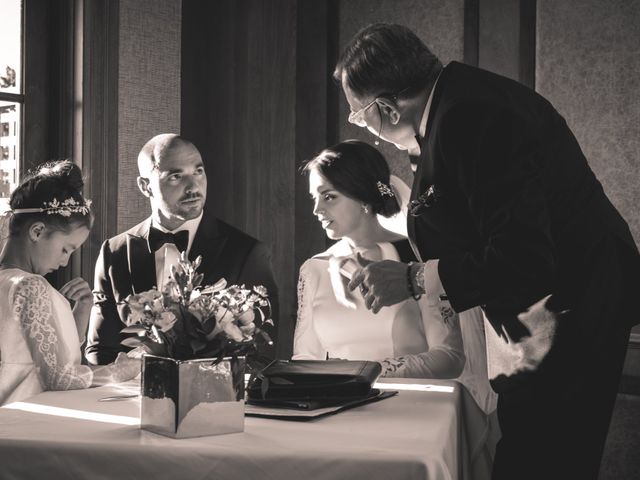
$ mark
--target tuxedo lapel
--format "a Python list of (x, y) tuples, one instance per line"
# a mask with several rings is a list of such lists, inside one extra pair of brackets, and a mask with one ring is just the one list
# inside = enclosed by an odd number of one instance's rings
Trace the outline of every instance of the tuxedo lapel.
[(149, 250), (148, 237), (151, 220), (150, 218), (143, 222), (137, 232), (130, 233), (127, 238), (128, 266), (132, 282), (132, 287), (133, 293), (140, 293), (150, 289), (157, 284), (155, 265), (155, 254)]
[(421, 188), (423, 181), (425, 166), (428, 160), (427, 157), (427, 141), (424, 139), (419, 139), (419, 143), (421, 144), (421, 153), (417, 161), (417, 168), (414, 177), (412, 186), (409, 206), (407, 214), (407, 230), (409, 243), (418, 261), (424, 261), (421, 257), (417, 244), (416, 232), (416, 217), (411, 214), (411, 206), (413, 201), (417, 199), (421, 192)]
[(189, 259), (192, 261), (200, 255), (204, 258), (198, 270), (198, 271), (204, 274), (203, 284), (207, 284), (212, 283), (218, 280), (220, 276), (219, 266), (221, 262), (221, 255), (228, 239), (229, 238), (220, 231), (218, 220), (211, 216), (207, 216), (205, 211), (199, 226), (189, 253)]
[[(446, 80), (447, 74), (449, 70), (447, 65), (444, 69), (435, 85), (427, 120), (425, 138), (415, 136), (420, 146), (420, 154), (417, 160), (416, 170), (411, 192), (410, 202), (415, 200), (427, 190), (431, 186), (435, 185), (437, 178), (437, 167), (435, 163), (435, 157), (434, 153), (435, 149), (432, 145), (433, 139), (433, 132), (437, 127), (436, 122), (436, 115)], [(410, 203), (407, 218), (407, 223), (408, 239), (411, 247), (416, 257), (420, 262), (424, 261), (416, 244), (422, 244), (418, 238), (419, 228), (416, 228), (416, 221), (419, 219), (411, 214), (411, 203)]]

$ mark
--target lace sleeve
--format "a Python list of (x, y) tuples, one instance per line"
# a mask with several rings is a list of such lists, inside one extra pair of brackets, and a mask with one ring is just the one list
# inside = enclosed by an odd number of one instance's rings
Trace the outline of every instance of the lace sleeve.
[(37, 370), (41, 382), (45, 390), (66, 390), (87, 388), (92, 384), (93, 374), (90, 367), (74, 364), (68, 357), (64, 342), (60, 337), (50, 294), (44, 279), (33, 277), (28, 277), (20, 282), (16, 287), (13, 298), (13, 308), (14, 318), (20, 322), (22, 332), (27, 343)]
[(383, 360), (383, 375), (397, 377), (430, 378), (457, 378), (463, 370), (465, 363), (465, 356), (462, 341), (459, 318), (447, 302), (442, 302), (438, 305), (429, 305), (424, 298), (419, 301), (424, 330), (429, 347), (428, 351), (417, 354)]
[(309, 263), (305, 262), (300, 269), (297, 289), (298, 297), (298, 304), (297, 319), (294, 337), (293, 355), (292, 359), (323, 360), (326, 358), (326, 351), (323, 347), (318, 337), (314, 327), (313, 316), (313, 295), (317, 286), (318, 280), (314, 275)]

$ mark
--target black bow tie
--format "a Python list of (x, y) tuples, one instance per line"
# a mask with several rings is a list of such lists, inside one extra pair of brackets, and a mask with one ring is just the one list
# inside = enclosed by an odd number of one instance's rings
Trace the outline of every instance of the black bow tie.
[(175, 233), (164, 232), (151, 226), (149, 233), (149, 247), (152, 252), (154, 252), (161, 248), (166, 243), (173, 243), (180, 252), (186, 251), (188, 246), (189, 234), (188, 230), (181, 230)]

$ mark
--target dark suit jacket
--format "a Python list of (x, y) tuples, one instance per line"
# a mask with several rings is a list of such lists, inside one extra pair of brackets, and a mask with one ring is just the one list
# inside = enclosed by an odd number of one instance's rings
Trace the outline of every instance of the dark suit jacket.
[[(85, 353), (89, 362), (93, 364), (105, 364), (113, 361), (118, 352), (128, 350), (119, 344), (123, 338), (119, 331), (125, 326), (121, 319), (120, 308), (124, 299), (130, 294), (146, 291), (156, 285), (155, 256), (149, 249), (148, 236), (151, 218), (104, 242), (96, 263), (94, 283), (94, 305), (92, 309)], [(267, 287), (272, 305), (273, 321), (277, 325), (278, 315), (278, 293), (270, 262), (270, 253), (265, 245), (237, 229), (211, 216), (207, 216), (205, 211), (193, 241), (189, 255), (190, 261), (202, 254), (203, 260), (198, 271), (204, 274), (203, 285), (213, 284), (223, 276), (230, 284), (262, 285)], [(266, 327), (275, 343), (277, 328)], [(273, 356), (272, 348), (263, 354)]]
[[(518, 339), (523, 332), (514, 324), (515, 316), (546, 295), (553, 294), (560, 307), (572, 308), (582, 301), (594, 256), (605, 239), (613, 238), (627, 267), (621, 273), (630, 292), (637, 292), (640, 260), (636, 246), (626, 223), (607, 198), (565, 121), (546, 99), (515, 81), (453, 61), (443, 71), (435, 89), (412, 191), (412, 200), (425, 193), (430, 205), (417, 217), (408, 216), (409, 235), (422, 260), (439, 259), (439, 273), (454, 310), (462, 311), (480, 304), (496, 329), (503, 325)], [(637, 323), (638, 318), (631, 318), (629, 323)]]

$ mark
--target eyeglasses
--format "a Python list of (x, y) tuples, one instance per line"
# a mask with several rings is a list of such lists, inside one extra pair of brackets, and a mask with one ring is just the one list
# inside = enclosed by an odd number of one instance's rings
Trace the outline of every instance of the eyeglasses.
[(383, 93), (375, 97), (372, 101), (356, 112), (351, 111), (349, 114), (348, 119), (349, 122), (360, 127), (367, 127), (367, 122), (363, 119), (364, 112), (376, 103), (376, 101), (382, 97), (390, 98), (394, 101), (397, 101), (398, 97), (407, 91), (411, 87), (407, 87), (394, 94)]
[(349, 122), (360, 127), (366, 127), (367, 124), (363, 117), (364, 112), (368, 109), (375, 104), (379, 97), (375, 97), (372, 101), (362, 108), (356, 112), (351, 111), (349, 114), (348, 119)]

